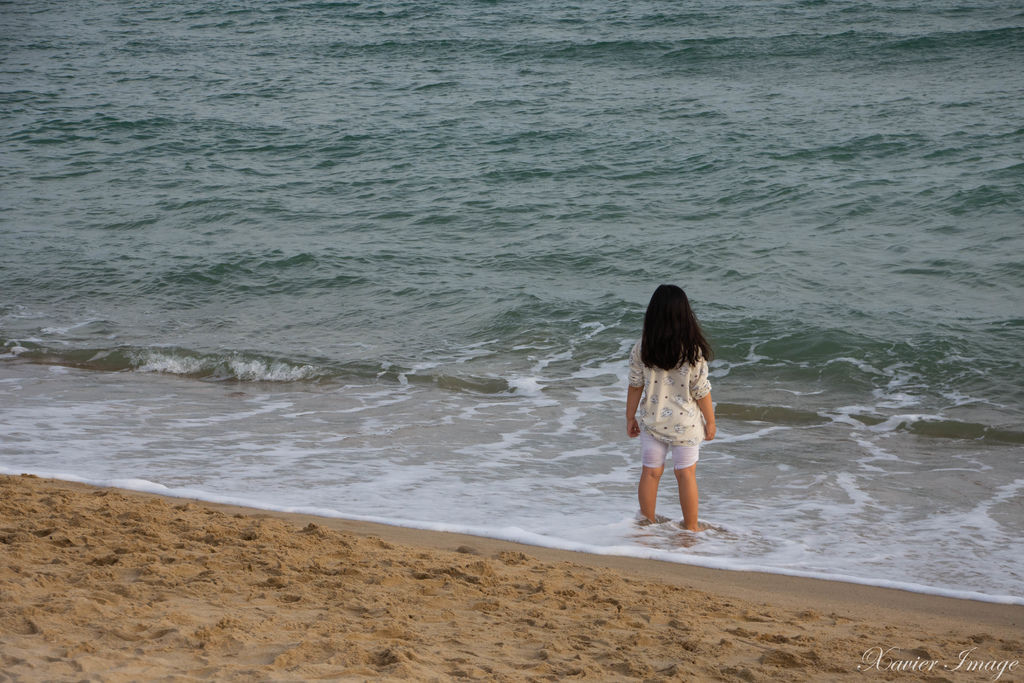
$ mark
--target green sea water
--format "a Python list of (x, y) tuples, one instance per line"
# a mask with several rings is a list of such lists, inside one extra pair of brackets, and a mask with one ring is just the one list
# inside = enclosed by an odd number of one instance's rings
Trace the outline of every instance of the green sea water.
[[(600, 544), (607, 520), (632, 506), (635, 446), (621, 435), (624, 363), (653, 287), (667, 281), (685, 287), (716, 349), (712, 380), (723, 439), (706, 447), (709, 515), (744, 532), (747, 543), (713, 542), (706, 555), (838, 576), (849, 561), (852, 575), (1024, 596), (1019, 557), (999, 550), (1024, 522), (1024, 122), (1024, 10), (1015, 2), (638, 2), (550, 6), (540, 2), (70, 2), (0, 3), (0, 371), (11, 389), (0, 402), (6, 425), (0, 465), (106, 478), (128, 476), (227, 494), (253, 490), (274, 471), (273, 501), (297, 501), (329, 471), (353, 467), (370, 448), (400, 454), (395, 489), (416, 502), (406, 514), (331, 478), (317, 504), (351, 496), (343, 511), (492, 528), (505, 517), (530, 532)], [(271, 460), (238, 470), (216, 468), (199, 452), (183, 461), (131, 453), (181, 453), (176, 419), (212, 439), (226, 458), (261, 448), (299, 458), (318, 474), (284, 479)], [(530, 470), (505, 502), (439, 513), (432, 501), (453, 493), (456, 479), (490, 483), (478, 454)], [(930, 555), (856, 564), (873, 525), (937, 536), (950, 523), (971, 527)], [(205, 423), (177, 415), (179, 390), (208, 414), (235, 414), (237, 400), (317, 406), (335, 418), (269, 420), (273, 432), (237, 418)], [(123, 446), (68, 455), (101, 419), (86, 409), (127, 393), (109, 406), (147, 405), (150, 423), (131, 410), (108, 437)], [(847, 540), (791, 546), (782, 527), (754, 532), (766, 512), (791, 506), (793, 498), (817, 503), (784, 522), (809, 540), (837, 527)], [(575, 483), (556, 501), (535, 496), (566, 476)], [(549, 467), (573, 448), (590, 454), (566, 469)], [(982, 546), (975, 558), (948, 559), (967, 539)], [(583, 507), (585, 518), (561, 526), (555, 520)], [(166, 433), (152, 451), (140, 432)], [(380, 401), (401, 396), (402, 410)]]

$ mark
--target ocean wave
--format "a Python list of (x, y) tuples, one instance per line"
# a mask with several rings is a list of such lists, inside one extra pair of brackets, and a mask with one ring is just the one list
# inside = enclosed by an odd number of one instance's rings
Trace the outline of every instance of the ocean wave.
[[(951, 59), (950, 51), (986, 48), (1018, 49), (1022, 28), (1016, 27), (992, 29), (936, 32), (910, 37), (877, 28), (867, 28), (837, 32), (817, 31), (812, 27), (806, 31), (792, 32), (789, 25), (781, 23), (764, 33), (743, 35), (710, 34), (673, 40), (663, 37), (608, 39), (583, 34), (560, 40), (522, 42), (499, 38), (438, 38), (432, 35), (412, 36), (408, 39), (355, 42), (335, 42), (326, 47), (326, 53), (333, 57), (372, 56), (382, 54), (421, 58), (455, 53), (503, 61), (538, 63), (570, 62), (663, 65), (687, 63), (720, 62), (769, 58), (808, 58), (841, 54), (845, 59), (856, 58), (876, 61), (881, 52), (907, 59)], [(450, 85), (451, 81), (438, 81), (442, 85)]]
[(161, 271), (144, 273), (130, 284), (133, 289), (143, 294), (166, 296), (190, 305), (213, 299), (226, 300), (244, 299), (250, 301), (253, 296), (284, 294), (309, 294), (317, 291), (342, 292), (347, 288), (367, 283), (366, 278), (359, 271), (368, 270), (358, 260), (324, 254), (300, 253), (290, 255), (278, 250), (236, 255), (232, 258), (200, 259), (167, 267)]
[(874, 432), (904, 432), (930, 438), (967, 440), (1006, 444), (1024, 444), (1024, 432), (1009, 428), (950, 419), (935, 415), (900, 414), (887, 416), (865, 410), (831, 414), (827, 412), (793, 408), (788, 406), (739, 404), (719, 402), (716, 406), (716, 416), (723, 419), (763, 423), (780, 426), (806, 427), (823, 425), (835, 421)]
[(957, 190), (941, 201), (941, 205), (954, 216), (968, 216), (984, 215), (988, 213), (1003, 212), (1014, 214), (1023, 206), (1022, 191), (1024, 184), (1018, 182), (1006, 186), (990, 184), (983, 184), (967, 189)]
[(184, 354), (165, 353), (151, 350), (132, 352), (129, 357), (133, 365), (131, 369), (140, 372), (153, 372), (201, 378), (224, 379), (244, 381), (292, 382), (316, 379), (324, 373), (316, 366), (308, 364), (299, 365), (289, 362), (248, 357), (242, 354), (223, 356), (200, 356)]
[(131, 371), (169, 374), (200, 379), (250, 381), (288, 382), (318, 379), (327, 375), (326, 371), (315, 363), (302, 363), (242, 352), (204, 354), (180, 348), (143, 348), (127, 346), (108, 348), (54, 348), (31, 342), (13, 343), (8, 341), (7, 345), (18, 360), (44, 364), (107, 372)]
[(989, 425), (946, 419), (930, 415), (895, 415), (877, 423), (873, 428), (876, 431), (902, 431), (925, 437), (948, 439), (958, 439), (1009, 444), (1024, 444), (1024, 432), (1017, 430)]
[[(492, 395), (508, 394), (540, 396), (551, 377), (518, 375), (508, 378), (453, 371), (440, 362), (407, 367), (379, 362), (357, 362), (339, 363), (321, 359), (280, 358), (244, 351), (202, 353), (187, 349), (167, 347), (135, 347), (60, 349), (46, 347), (36, 342), (10, 340), (0, 344), (8, 352), (0, 357), (12, 360), (106, 372), (130, 372), (165, 374), (206, 381), (293, 383), (383, 382), (415, 386), (434, 386), (444, 390)], [(760, 423), (783, 427), (814, 427), (838, 421), (873, 432), (905, 432), (928, 438), (957, 439), (1006, 444), (1024, 444), (1024, 432), (1005, 426), (951, 419), (941, 415), (882, 412), (870, 407), (853, 410), (832, 411), (774, 404), (755, 404), (718, 401), (715, 412), (720, 419)], [(890, 384), (900, 383), (891, 370), (883, 371), (865, 365), (862, 372), (884, 376)], [(851, 366), (864, 365), (852, 359), (836, 359)], [(548, 363), (542, 360), (537, 369), (541, 372)], [(562, 353), (558, 360), (565, 361), (569, 354)]]
[(1024, 48), (1024, 27), (1004, 27), (1006, 28), (939, 32), (922, 36), (906, 37), (890, 41), (886, 47), (892, 51), (944, 54), (950, 59), (949, 51), (963, 49), (998, 49), (1019, 52)]
[(216, 381), (287, 383), (360, 382), (370, 383), (379, 381), (417, 386), (435, 386), (450, 391), (486, 394), (507, 394), (516, 392), (518, 388), (504, 378), (454, 373), (435, 367), (405, 367), (383, 362), (334, 362), (324, 359), (281, 358), (247, 351), (232, 351), (209, 353), (174, 347), (56, 348), (29, 341), (0, 340), (0, 347), (8, 352), (0, 357), (11, 360), (105, 372), (129, 372), (164, 374), (199, 380)]
[(871, 135), (854, 137), (844, 141), (815, 148), (801, 149), (772, 154), (769, 156), (775, 160), (798, 161), (821, 159), (844, 162), (859, 158), (873, 159), (906, 154), (910, 150), (918, 149), (929, 141), (921, 134), (873, 134)]

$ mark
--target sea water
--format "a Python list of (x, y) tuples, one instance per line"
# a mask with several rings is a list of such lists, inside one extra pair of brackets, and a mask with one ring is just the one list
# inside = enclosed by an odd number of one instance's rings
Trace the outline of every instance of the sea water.
[[(644, 2), (554, 5), (538, 2), (65, 2), (0, 4), (0, 472), (28, 472), (259, 506), (460, 531), (563, 548), (856, 581), (1024, 604), (1024, 361), (1024, 126), (1024, 13), (1017, 2)], [(684, 286), (716, 350), (711, 372), (719, 435), (700, 452), (701, 517), (715, 528), (697, 536), (681, 531), (672, 476), (663, 479), (657, 511), (674, 521), (642, 527), (635, 520), (640, 448), (624, 432), (625, 365), (651, 291), (662, 281)]]

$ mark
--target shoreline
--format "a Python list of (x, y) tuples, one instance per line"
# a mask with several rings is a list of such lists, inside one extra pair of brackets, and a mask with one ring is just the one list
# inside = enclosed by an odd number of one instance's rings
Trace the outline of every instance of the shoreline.
[(365, 536), (376, 536), (398, 543), (451, 551), (461, 547), (472, 547), (483, 555), (495, 555), (506, 551), (527, 553), (545, 562), (571, 562), (597, 568), (612, 569), (642, 576), (650, 580), (683, 583), (702, 590), (727, 591), (736, 598), (751, 599), (765, 590), (775, 596), (790, 596), (800, 601), (808, 596), (821, 600), (834, 600), (845, 609), (854, 609), (857, 604), (874, 604), (897, 605), (899, 609), (941, 615), (975, 613), (983, 620), (991, 619), (995, 624), (1024, 626), (1024, 606), (992, 600), (955, 597), (840, 579), (796, 576), (768, 571), (714, 568), (666, 560), (556, 548), (454, 531), (442, 531), (380, 522), (278, 510), (178, 496), (169, 496), (153, 492), (53, 479), (46, 480), (90, 488), (109, 489), (126, 496), (187, 501), (229, 514), (242, 514), (256, 518), (273, 518), (304, 526), (311, 523), (335, 530)]
[[(766, 681), (779, 676), (808, 680), (918, 675), (909, 671), (858, 670), (870, 648), (896, 648), (908, 657), (955, 666), (958, 654), (973, 647), (988, 660), (1010, 662), (1024, 659), (1024, 607), (842, 582), (547, 548), (471, 535), (250, 508), (37, 477), (1, 475), (3, 519), (0, 632), (5, 671), (31, 679), (96, 673), (106, 681), (176, 675), (273, 679), (409, 677), (515, 679), (708, 677)], [(950, 680), (982, 680), (980, 672), (945, 671)], [(999, 680), (1016, 680), (1022, 672), (1018, 665)]]
[[(303, 518), (339, 522), (338, 529), (357, 531), (364, 524), (370, 533), (389, 535), (394, 530), (408, 530), (410, 539), (423, 534), (432, 539), (436, 533), (438, 539), (456, 536), (474, 540), (484, 540), (532, 551), (549, 550), (555, 553), (567, 553), (594, 558), (602, 557), (642, 563), (652, 562), (689, 568), (698, 573), (702, 572), (751, 575), (757, 577), (782, 577), (777, 585), (782, 589), (791, 585), (785, 579), (794, 579), (798, 587), (802, 581), (893, 591), (899, 594), (908, 593), (951, 600), (1024, 607), (1024, 597), (988, 594), (975, 591), (963, 591), (897, 581), (808, 572), (737, 567), (715, 567), (699, 561), (693, 563), (660, 558), (653, 550), (649, 557), (594, 550), (589, 548), (579, 549), (526, 541), (463, 530), (435, 529), (433, 523), (418, 524), (415, 520), (382, 520), (373, 518), (363, 519), (344, 516), (331, 510), (305, 509), (291, 509), (270, 506), (264, 507), (227, 496), (200, 497), (205, 492), (188, 489), (170, 489), (146, 480), (115, 480), (108, 482), (50, 473), (26, 473), (0, 467), (0, 477), (31, 476), (63, 483), (117, 490), (126, 494), (137, 494), (189, 501), (234, 510), (275, 516)], [(138, 482), (138, 488), (118, 487), (117, 482)], [(444, 544), (438, 540), (430, 545), (443, 550)], [(751, 583), (740, 580), (741, 585)], [(542, 540), (549, 538), (537, 535)]]

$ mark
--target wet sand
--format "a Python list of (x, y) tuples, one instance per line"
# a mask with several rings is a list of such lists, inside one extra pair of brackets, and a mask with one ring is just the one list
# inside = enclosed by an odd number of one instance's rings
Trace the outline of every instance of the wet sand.
[(1024, 679), (1024, 645), (1024, 607), (953, 599), (844, 583), (747, 572), (718, 571), (669, 563), (559, 551), (476, 537), (228, 506), (37, 478), (1, 476), (0, 489), (0, 680), (443, 680), (462, 679), (509, 680), (886, 680), (1013, 681)]

